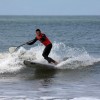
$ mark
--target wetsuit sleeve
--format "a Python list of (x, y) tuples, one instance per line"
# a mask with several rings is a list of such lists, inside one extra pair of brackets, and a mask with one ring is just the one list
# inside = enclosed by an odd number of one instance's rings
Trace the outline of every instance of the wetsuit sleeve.
[(35, 39), (28, 42), (26, 43), (29, 45), (30, 45), (34, 44), (37, 40), (37, 38), (35, 38)]

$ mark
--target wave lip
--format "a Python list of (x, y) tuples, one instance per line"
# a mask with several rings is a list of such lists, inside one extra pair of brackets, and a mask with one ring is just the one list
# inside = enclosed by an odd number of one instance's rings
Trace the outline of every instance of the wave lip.
[(100, 59), (99, 58), (95, 58), (87, 54), (85, 55), (81, 55), (77, 57), (70, 58), (65, 61), (63, 61), (55, 67), (58, 67), (56, 68), (63, 69), (74, 69), (87, 67), (97, 65), (95, 64), (100, 64)]

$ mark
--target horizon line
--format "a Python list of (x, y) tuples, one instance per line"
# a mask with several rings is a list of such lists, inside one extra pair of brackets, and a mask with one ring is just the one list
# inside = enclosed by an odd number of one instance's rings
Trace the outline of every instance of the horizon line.
[(87, 15), (83, 14), (83, 15), (82, 14), (78, 15), (80, 14), (74, 15), (25, 15), (15, 14), (17, 15), (9, 14), (10, 15), (3, 14), (5, 15), (0, 15), (1, 16), (96, 16), (100, 16), (99, 14), (95, 15), (89, 14), (91, 15)]

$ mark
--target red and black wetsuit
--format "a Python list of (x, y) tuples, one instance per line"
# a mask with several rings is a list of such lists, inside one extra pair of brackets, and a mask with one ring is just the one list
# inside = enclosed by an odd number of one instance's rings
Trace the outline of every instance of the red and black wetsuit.
[(52, 62), (55, 63), (55, 62), (52, 58), (48, 57), (49, 54), (52, 48), (52, 44), (50, 40), (46, 37), (46, 35), (41, 33), (41, 35), (40, 36), (36, 36), (35, 39), (27, 43), (28, 45), (32, 45), (33, 44), (38, 40), (45, 46), (45, 48), (42, 55), (44, 58), (45, 59), (50, 63)]

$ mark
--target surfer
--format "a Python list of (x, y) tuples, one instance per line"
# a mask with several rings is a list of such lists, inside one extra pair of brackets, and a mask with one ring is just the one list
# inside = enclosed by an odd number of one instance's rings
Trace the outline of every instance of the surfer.
[(45, 59), (49, 62), (47, 63), (54, 63), (56, 66), (58, 63), (56, 61), (49, 57), (48, 56), (52, 48), (52, 43), (51, 42), (45, 34), (41, 33), (41, 30), (40, 29), (36, 29), (36, 35), (35, 39), (34, 39), (31, 41), (27, 42), (27, 45), (31, 45), (34, 44), (38, 39), (45, 47), (45, 48), (42, 55), (44, 58)]

